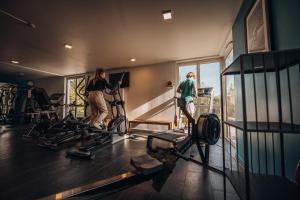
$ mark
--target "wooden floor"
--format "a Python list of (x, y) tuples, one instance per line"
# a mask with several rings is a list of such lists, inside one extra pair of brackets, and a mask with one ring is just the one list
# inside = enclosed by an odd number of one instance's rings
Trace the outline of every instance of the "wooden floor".
[[(110, 177), (133, 169), (129, 162), (130, 157), (145, 153), (145, 146), (146, 144), (144, 140), (127, 140), (118, 143), (113, 146), (109, 145), (98, 151), (94, 160), (72, 160), (65, 158), (65, 151), (71, 147), (66, 146), (61, 150), (56, 152), (38, 147), (32, 141), (22, 139), (22, 132), (18, 129), (14, 129), (3, 126), (0, 129), (0, 199), (26, 199), (36, 199), (54, 193), (90, 183), (101, 179)], [(195, 164), (179, 160), (175, 169), (160, 192), (155, 191), (151, 185), (151, 181), (145, 182), (129, 189), (107, 196), (106, 199), (191, 199), (204, 199), (211, 200), (223, 199), (223, 177), (220, 175), (202, 168)], [(212, 149), (211, 156), (212, 163), (217, 167), (221, 167), (221, 149), (216, 146)], [(227, 185), (227, 193), (228, 199), (239, 199), (229, 183)], [(197, 155), (193, 150), (188, 153)]]

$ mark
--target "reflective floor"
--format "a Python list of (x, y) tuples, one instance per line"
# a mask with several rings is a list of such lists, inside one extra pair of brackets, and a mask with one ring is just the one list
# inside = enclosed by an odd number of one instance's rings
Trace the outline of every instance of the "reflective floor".
[[(0, 199), (35, 199), (96, 181), (100, 179), (108, 178), (133, 169), (129, 163), (130, 157), (144, 154), (146, 144), (145, 140), (127, 140), (118, 143), (112, 146), (109, 145), (98, 151), (94, 160), (72, 160), (65, 158), (65, 154), (66, 150), (70, 149), (74, 144), (65, 145), (61, 151), (53, 151), (36, 146), (33, 141), (22, 139), (22, 133), (19, 129), (0, 126)], [(158, 192), (153, 189), (151, 180), (120, 192), (105, 197), (105, 199), (207, 199), (224, 199), (223, 186), (223, 177), (220, 175), (205, 169), (195, 164), (179, 160), (173, 172), (168, 179), (162, 189)], [(222, 163), (220, 147), (214, 146), (211, 150), (211, 159), (213, 165), (220, 167)], [(231, 185), (227, 181), (227, 199), (238, 199), (236, 194)], [(193, 155), (197, 158), (195, 147), (186, 153)]]

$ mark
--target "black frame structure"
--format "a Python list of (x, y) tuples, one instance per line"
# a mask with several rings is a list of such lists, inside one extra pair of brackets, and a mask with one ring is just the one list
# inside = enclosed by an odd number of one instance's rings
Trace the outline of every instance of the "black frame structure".
[[(293, 109), (295, 99), (291, 89), (291, 68), (297, 68), (298, 72), (292, 76), (300, 78), (300, 49), (288, 50), (248, 54), (240, 55), (230, 66), (223, 70), (220, 76), (221, 90), (222, 118), (222, 130), (229, 132), (230, 138), (226, 139), (224, 134), (222, 134), (223, 152), (223, 169), (226, 176), (232, 184), (239, 195), (241, 199), (296, 199), (300, 197), (300, 188), (286, 177), (286, 168), (287, 159), (285, 155), (284, 137), (286, 133), (295, 135), (300, 134), (300, 125), (295, 123), (293, 113), (300, 111)], [(242, 112), (235, 120), (227, 120), (227, 116), (223, 107), (227, 105), (227, 90), (224, 84), (228, 75), (233, 75), (235, 81), (239, 82), (235, 98), (237, 104)], [(282, 76), (285, 72), (285, 84), (283, 84)], [(235, 138), (235, 146), (232, 140), (232, 133)], [(274, 101), (270, 100), (270, 92), (275, 92), (271, 95)], [(273, 114), (278, 113), (275, 121)], [(272, 91), (268, 91), (270, 87), (274, 87)], [(287, 96), (282, 95), (282, 90), (287, 95)]]

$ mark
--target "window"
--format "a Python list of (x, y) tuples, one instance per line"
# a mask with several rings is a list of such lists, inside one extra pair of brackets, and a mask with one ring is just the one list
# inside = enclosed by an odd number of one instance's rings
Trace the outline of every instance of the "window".
[(195, 78), (197, 84), (197, 64), (192, 64), (190, 65), (180, 65), (179, 68), (179, 83), (183, 82), (186, 78), (187, 73), (192, 72), (194, 73), (196, 77)]
[(233, 61), (233, 49), (231, 49), (231, 50), (227, 56), (225, 60), (225, 67), (228, 67)]
[(218, 62), (214, 63), (200, 64), (200, 86), (203, 87), (213, 87), (214, 89), (214, 94), (218, 96), (220, 95), (220, 64), (221, 63)]
[(199, 68), (200, 72), (200, 88), (205, 88), (203, 87), (209, 88), (209, 87), (213, 88), (213, 92), (212, 96), (213, 100), (212, 105), (212, 110), (209, 111), (212, 112), (216, 114), (220, 117), (221, 117), (220, 112), (221, 114), (221, 101), (220, 82), (220, 63), (218, 62), (213, 62), (215, 63), (210, 63), (200, 64)]
[[(233, 75), (226, 76), (226, 80), (225, 78), (226, 84), (226, 91), (223, 92), (226, 94), (225, 105), (226, 103), (225, 110), (225, 120), (235, 121), (236, 117), (236, 98), (235, 100), (236, 93), (235, 83), (234, 85), (235, 76), (234, 75)], [(236, 130), (235, 128), (230, 126), (226, 126), (225, 129), (225, 138), (229, 140), (231, 139), (231, 142), (234, 147), (236, 144), (236, 136), (237, 135), (233, 134)]]
[(85, 117), (85, 100), (84, 102), (85, 94), (85, 89), (87, 80), (85, 76), (78, 76), (80, 77), (75, 77), (67, 78), (66, 91), (66, 98), (67, 105), (71, 105), (69, 106), (67, 106), (66, 112), (67, 112), (71, 111), (74, 116), (78, 118), (82, 118)]
[(234, 80), (234, 76), (226, 76), (226, 103), (227, 111), (226, 116), (227, 120), (235, 120), (235, 93)]
[[(186, 79), (186, 73), (191, 72), (195, 73), (196, 77), (195, 79), (196, 81), (197, 86), (201, 88), (206, 87), (212, 87), (214, 91), (212, 106), (212, 108), (210, 111), (215, 113), (220, 117), (221, 108), (220, 97), (221, 99), (220, 92), (220, 62), (205, 63), (195, 62), (196, 63), (188, 64), (180, 64), (178, 68), (178, 75), (179, 79), (178, 84)], [(209, 112), (209, 108), (211, 104), (208, 102), (209, 106), (205, 105), (205, 109), (201, 109), (204, 108), (204, 106), (202, 106), (203, 102), (202, 101), (198, 101), (199, 99), (198, 97), (196, 108), (199, 110), (196, 110), (195, 119), (199, 115), (204, 112)]]

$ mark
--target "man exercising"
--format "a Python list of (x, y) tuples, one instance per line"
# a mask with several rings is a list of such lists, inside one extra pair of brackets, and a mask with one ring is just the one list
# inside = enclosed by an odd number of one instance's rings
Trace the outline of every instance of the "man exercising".
[(195, 106), (193, 100), (195, 95), (196, 98), (198, 96), (197, 91), (195, 80), (195, 75), (193, 72), (189, 72), (186, 76), (186, 80), (180, 83), (180, 84), (177, 89), (177, 92), (181, 94), (180, 100), (186, 108), (186, 109), (191, 116), (193, 117), (195, 112)]

